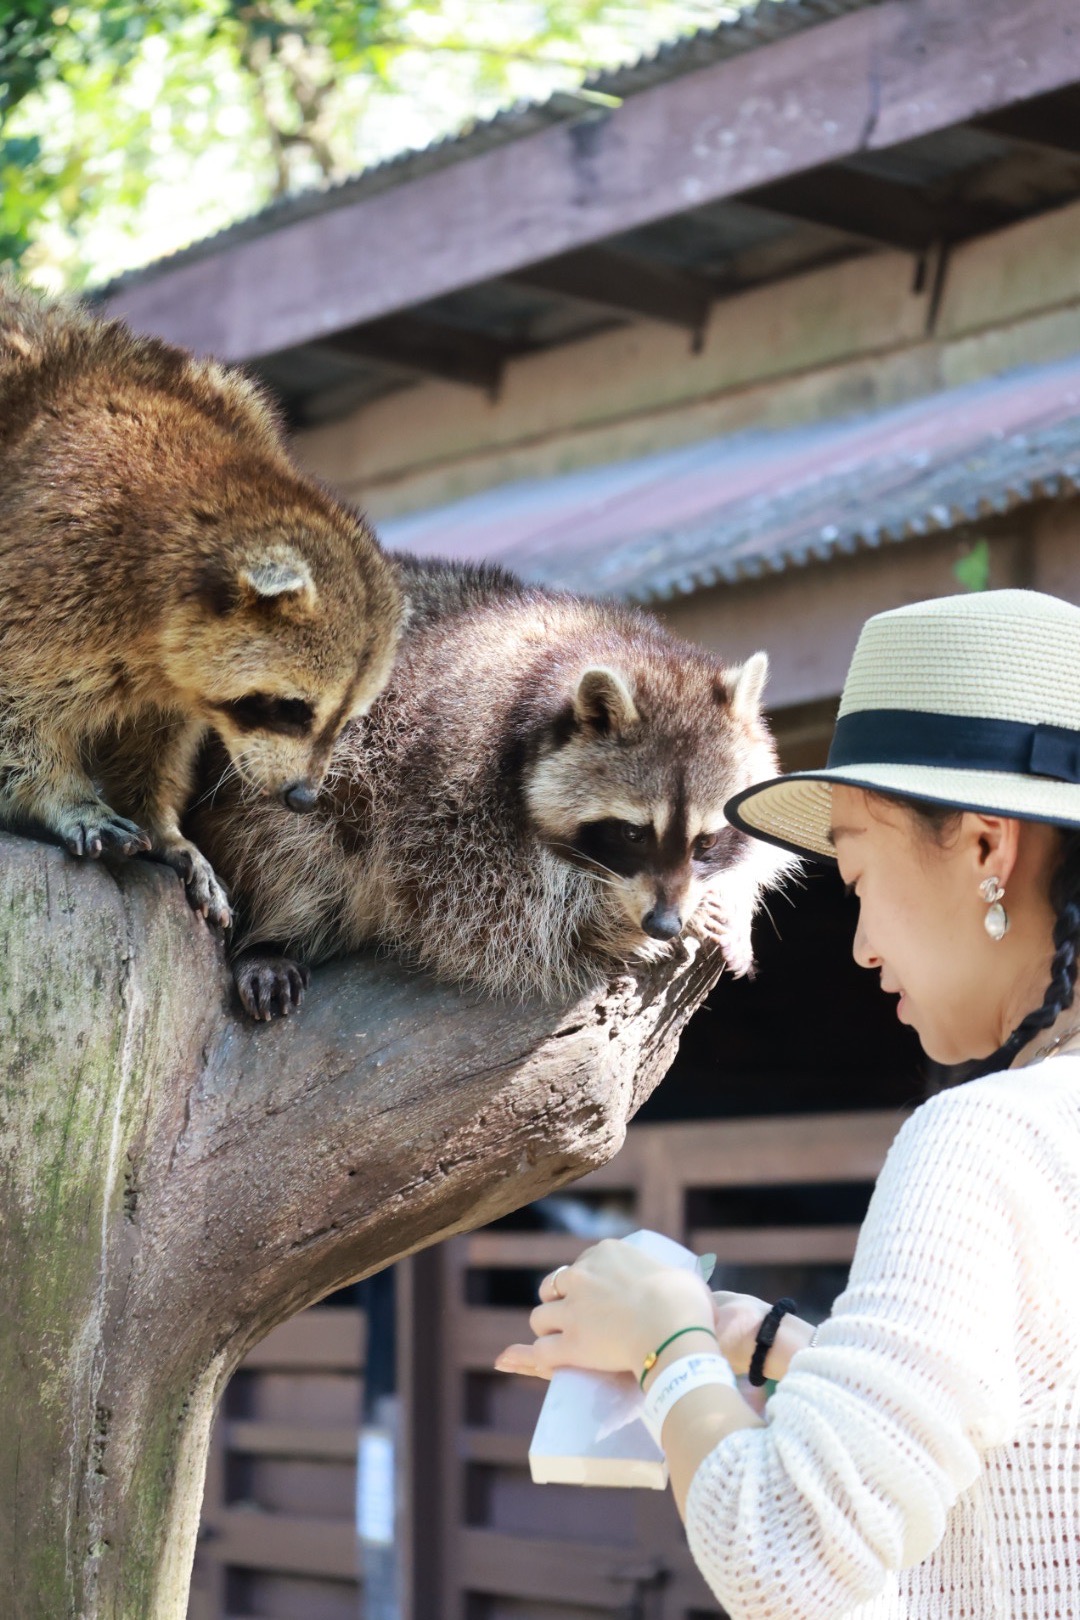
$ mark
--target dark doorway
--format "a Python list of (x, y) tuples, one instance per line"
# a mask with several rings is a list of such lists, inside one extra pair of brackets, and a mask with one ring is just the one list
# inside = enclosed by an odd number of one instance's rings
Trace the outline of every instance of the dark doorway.
[(926, 1094), (925, 1061), (913, 1032), (895, 1019), (896, 998), (882, 994), (876, 974), (857, 967), (851, 953), (858, 903), (845, 895), (834, 867), (813, 862), (785, 892), (772, 895), (755, 925), (756, 977), (752, 980), (722, 979), (684, 1033), (674, 1065), (637, 1117), (641, 1122), (887, 1108), (914, 1105)]

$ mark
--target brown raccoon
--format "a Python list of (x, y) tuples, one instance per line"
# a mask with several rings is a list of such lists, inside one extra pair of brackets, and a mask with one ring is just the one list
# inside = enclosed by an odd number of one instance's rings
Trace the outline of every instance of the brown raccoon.
[(181, 872), (195, 907), (220, 924), (230, 920), (226, 897), (203, 854), (179, 831), (197, 750), (209, 727), (220, 736), (237, 779), (299, 811), (313, 806), (338, 731), (369, 705), (389, 674), (402, 610), (394, 572), (363, 523), (293, 469), (271, 410), (246, 378), (66, 304), (49, 304), (4, 282), (0, 286), (0, 816), (7, 824), (45, 827), (77, 855), (149, 851)]
[(235, 780), (213, 793), (215, 764), (206, 762), (208, 788), (192, 819), (196, 835), (231, 885), (240, 920), (237, 984), (246, 1010), (263, 1018), (300, 1004), (308, 965), (376, 940), (446, 980), (477, 986), (494, 995), (559, 999), (601, 981), (621, 963), (661, 955), (689, 923), (720, 938), (733, 971), (749, 971), (749, 925), (761, 885), (781, 864), (775, 851), (742, 835), (724, 820), (723, 805), (740, 788), (775, 771), (775, 754), (758, 706), (767, 663), (763, 654), (730, 671), (635, 611), (524, 585), (502, 570), (400, 560), (410, 614), (391, 681), (368, 715), (341, 733), (316, 811), (302, 825), (270, 803), (257, 804)]

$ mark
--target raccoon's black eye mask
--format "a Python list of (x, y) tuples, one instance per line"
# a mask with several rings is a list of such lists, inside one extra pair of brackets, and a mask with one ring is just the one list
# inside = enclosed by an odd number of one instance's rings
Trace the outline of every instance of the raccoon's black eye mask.
[(693, 863), (698, 872), (706, 876), (731, 866), (741, 856), (749, 842), (749, 837), (728, 824), (716, 832), (702, 835), (695, 842), (692, 853)]
[(251, 693), (239, 699), (216, 705), (242, 731), (264, 730), (286, 735), (303, 736), (309, 733), (314, 721), (314, 709), (304, 700), (279, 698), (265, 693)]
[(581, 824), (566, 852), (622, 876), (630, 877), (647, 870), (653, 872), (665, 867), (678, 868), (689, 858), (698, 874), (706, 877), (733, 864), (747, 842), (746, 835), (727, 825), (716, 832), (700, 835), (688, 852), (684, 835), (673, 829), (660, 841), (651, 825), (639, 825), (611, 818)]

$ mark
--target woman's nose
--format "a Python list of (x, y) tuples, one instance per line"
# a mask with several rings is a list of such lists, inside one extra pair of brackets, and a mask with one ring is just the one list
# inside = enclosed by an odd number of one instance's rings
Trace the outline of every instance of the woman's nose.
[(872, 950), (864, 928), (861, 919), (855, 930), (852, 951), (854, 960), (859, 966), (870, 969), (880, 969), (881, 961)]

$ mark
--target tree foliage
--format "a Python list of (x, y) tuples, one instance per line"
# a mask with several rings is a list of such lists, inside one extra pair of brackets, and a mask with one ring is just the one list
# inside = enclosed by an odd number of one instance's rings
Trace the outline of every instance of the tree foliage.
[(334, 181), (400, 149), (425, 143), (520, 97), (534, 98), (579, 83), (590, 68), (628, 59), (689, 28), (713, 24), (733, 9), (714, 0), (149, 0), (0, 0), (0, 255), (45, 280), (79, 282), (157, 256), (290, 192)]

